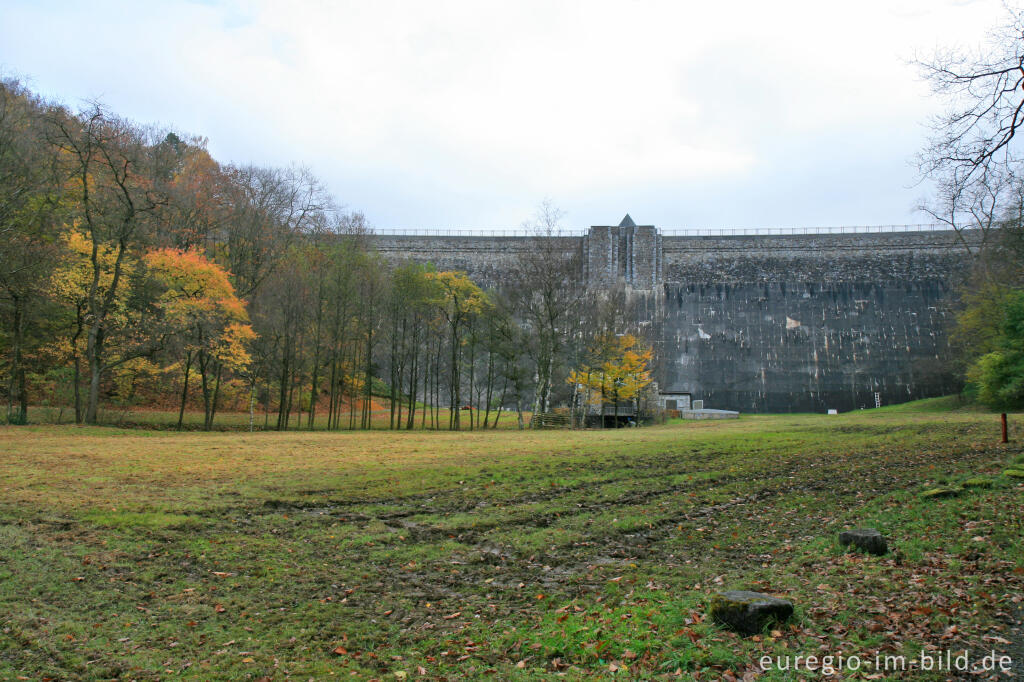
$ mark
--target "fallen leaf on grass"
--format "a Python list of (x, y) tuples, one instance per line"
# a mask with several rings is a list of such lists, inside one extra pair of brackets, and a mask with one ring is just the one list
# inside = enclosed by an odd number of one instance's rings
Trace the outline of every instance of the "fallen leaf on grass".
[(1007, 645), (1011, 644), (1011, 641), (1001, 637), (997, 636), (992, 636), (986, 635), (982, 637), (983, 640), (990, 641), (1000, 644)]

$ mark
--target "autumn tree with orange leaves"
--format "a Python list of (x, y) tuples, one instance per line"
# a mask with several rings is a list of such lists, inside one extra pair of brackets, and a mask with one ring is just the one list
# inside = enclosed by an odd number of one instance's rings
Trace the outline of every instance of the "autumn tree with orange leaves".
[(246, 344), (255, 338), (244, 303), (238, 298), (225, 270), (197, 251), (166, 248), (148, 252), (143, 259), (149, 274), (162, 290), (155, 303), (162, 313), (163, 325), (178, 341), (183, 355), (183, 383), (177, 428), (182, 428), (190, 375), (194, 362), (199, 371), (204, 407), (204, 429), (209, 430), (213, 424), (224, 370), (243, 372), (251, 360)]

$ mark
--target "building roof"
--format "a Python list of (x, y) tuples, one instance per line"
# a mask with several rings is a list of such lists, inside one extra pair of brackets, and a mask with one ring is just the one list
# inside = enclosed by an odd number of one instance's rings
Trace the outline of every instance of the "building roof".
[(627, 213), (620, 223), (618, 227), (636, 227), (635, 223), (628, 213)]

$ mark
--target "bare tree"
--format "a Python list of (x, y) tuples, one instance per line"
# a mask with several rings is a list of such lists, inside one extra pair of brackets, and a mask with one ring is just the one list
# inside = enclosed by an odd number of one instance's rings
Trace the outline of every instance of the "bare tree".
[[(954, 338), (969, 339), (963, 350), (968, 365), (985, 352), (984, 338), (999, 338), (995, 330), (1005, 318), (1002, 303), (1016, 281), (1020, 281), (1020, 261), (1013, 257), (1017, 252), (1014, 236), (1019, 234), (1024, 203), (1024, 166), (1018, 152), (1019, 131), (1024, 124), (1024, 10), (1007, 7), (1008, 23), (990, 32), (986, 45), (975, 51), (953, 50), (939, 53), (930, 62), (918, 62), (934, 92), (947, 100), (947, 112), (932, 120), (933, 135), (919, 160), (923, 175), (938, 182), (938, 201), (924, 210), (953, 228), (972, 258), (971, 278), (961, 292), (962, 309)], [(1006, 413), (1001, 417), (1003, 439), (1006, 443)], [(969, 239), (964, 231), (970, 228), (976, 231)]]
[[(937, 198), (920, 207), (935, 219), (947, 224), (955, 230), (965, 248), (972, 253), (982, 248), (1006, 211), (1010, 208), (1024, 178), (1017, 150), (1018, 132), (1024, 123), (1024, 11), (1007, 7), (1009, 22), (990, 32), (986, 44), (977, 50), (947, 50), (939, 52), (928, 60), (914, 60), (934, 93), (946, 101), (946, 111), (930, 120), (933, 135), (917, 160), (922, 176), (937, 182)], [(977, 236), (969, 239), (964, 230), (978, 230)]]
[(527, 249), (520, 253), (512, 273), (514, 287), (509, 295), (517, 315), (530, 330), (531, 344), (528, 350), (534, 363), (536, 384), (533, 405), (534, 413), (549, 411), (559, 353), (564, 349), (572, 326), (570, 318), (582, 296), (583, 290), (580, 274), (580, 260), (575, 241), (560, 238), (560, 223), (563, 213), (549, 200), (545, 200), (540, 206), (534, 218), (523, 225), (533, 235)]
[(323, 214), (333, 210), (329, 196), (316, 178), (305, 168), (267, 168), (248, 165), (226, 169), (234, 195), (229, 200), (232, 209), (224, 221), (224, 228), (221, 237), (228, 267), (236, 279), (236, 288), (241, 296), (251, 295), (275, 268), (297, 236), (315, 228), (323, 219)]

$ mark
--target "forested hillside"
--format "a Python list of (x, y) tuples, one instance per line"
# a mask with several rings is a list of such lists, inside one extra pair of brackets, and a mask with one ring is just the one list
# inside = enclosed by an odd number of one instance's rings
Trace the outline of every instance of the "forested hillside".
[[(304, 167), (275, 168), (216, 161), (203, 138), (128, 121), (96, 102), (76, 110), (42, 99), (14, 79), (0, 85), (0, 387), (8, 423), (26, 423), (34, 406), (60, 406), (77, 422), (97, 423), (104, 407), (146, 407), (177, 411), (179, 429), (187, 411), (201, 410), (203, 428), (215, 428), (218, 411), (249, 411), (249, 428), (370, 428), (383, 409), (390, 428), (480, 428), (495, 424), (501, 408), (547, 412), (556, 394), (577, 404), (624, 396), (615, 334), (624, 332), (624, 306), (611, 295), (601, 305), (582, 306), (576, 259), (537, 240), (537, 247), (522, 257), (506, 291), (484, 291), (463, 274), (412, 264), (388, 265), (372, 251), (365, 216), (347, 209)], [(546, 203), (531, 226), (541, 235), (557, 227), (558, 211)], [(598, 375), (571, 389), (565, 380), (572, 368)]]

